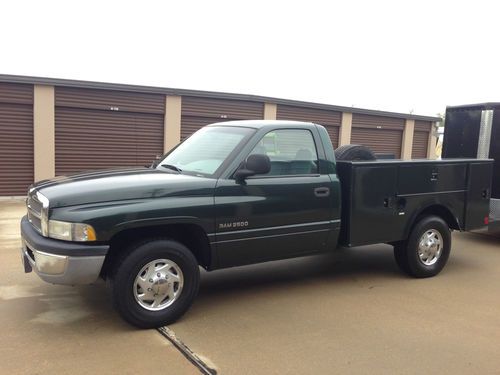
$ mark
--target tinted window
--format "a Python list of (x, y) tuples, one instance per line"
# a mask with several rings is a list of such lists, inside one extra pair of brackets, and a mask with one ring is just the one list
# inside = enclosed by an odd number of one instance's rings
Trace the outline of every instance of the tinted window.
[(283, 130), (277, 130), (267, 133), (260, 141), (252, 151), (251, 154), (264, 154), (268, 155), (271, 161), (271, 171), (266, 175), (292, 175), (313, 174), (318, 173), (318, 160), (317, 153), (313, 137), (310, 131), (299, 129), (285, 129)]

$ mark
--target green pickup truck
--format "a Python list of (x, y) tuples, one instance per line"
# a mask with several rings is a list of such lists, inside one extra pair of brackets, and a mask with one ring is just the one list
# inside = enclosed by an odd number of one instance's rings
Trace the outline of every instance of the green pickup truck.
[(472, 159), (426, 160), (376, 160), (368, 149), (357, 145), (343, 146), (334, 151), (326, 129), (318, 124), (286, 121), (236, 121), (212, 124), (198, 131), (167, 154), (153, 167), (99, 171), (42, 181), (30, 187), (27, 200), (27, 215), (21, 221), (23, 263), (26, 272), (34, 271), (48, 283), (73, 285), (93, 283), (100, 277), (109, 281), (115, 306), (124, 320), (139, 327), (157, 327), (175, 321), (190, 307), (198, 291), (201, 267), (209, 271), (224, 268), (333, 251), (339, 246), (347, 247), (377, 243), (393, 244), (396, 262), (405, 273), (415, 277), (429, 277), (438, 274), (447, 262), (451, 246), (451, 230), (470, 230), (484, 226), (488, 214), (492, 161)]

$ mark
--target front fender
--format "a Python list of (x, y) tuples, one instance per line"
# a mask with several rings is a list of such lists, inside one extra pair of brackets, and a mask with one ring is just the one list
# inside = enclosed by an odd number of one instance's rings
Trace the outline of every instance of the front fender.
[(127, 229), (168, 224), (194, 224), (200, 226), (208, 235), (215, 232), (214, 200), (212, 196), (192, 196), (188, 197), (175, 197), (132, 200), (57, 208), (49, 212), (50, 219), (72, 222), (88, 223), (94, 227), (99, 242), (107, 242), (117, 233)]

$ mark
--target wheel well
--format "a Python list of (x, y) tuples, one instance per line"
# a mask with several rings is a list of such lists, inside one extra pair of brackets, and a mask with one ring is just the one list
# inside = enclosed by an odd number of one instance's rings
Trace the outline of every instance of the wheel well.
[(127, 247), (135, 243), (143, 241), (148, 238), (161, 237), (167, 237), (181, 243), (191, 251), (197, 260), (199, 265), (207, 269), (211, 266), (211, 250), (208, 238), (205, 232), (200, 226), (193, 224), (173, 224), (157, 226), (128, 229), (115, 234), (110, 241), (110, 249), (107, 255), (100, 275), (105, 278), (118, 255)]
[(448, 208), (440, 205), (434, 205), (426, 208), (418, 214), (417, 218), (416, 218), (415, 222), (419, 221), (423, 217), (433, 215), (437, 216), (443, 219), (448, 225), (452, 229), (457, 230), (461, 230), (459, 223), (457, 219), (451, 212)]

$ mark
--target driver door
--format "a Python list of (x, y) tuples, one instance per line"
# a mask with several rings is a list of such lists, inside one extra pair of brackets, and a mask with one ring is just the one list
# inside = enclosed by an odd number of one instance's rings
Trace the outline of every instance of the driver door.
[(242, 182), (237, 182), (233, 179), (220, 179), (215, 193), (216, 227), (216, 245), (219, 267), (228, 267), (291, 257), (322, 251), (325, 249), (328, 235), (339, 220), (332, 220), (332, 182), (329, 174), (319, 174), (318, 137), (308, 129), (275, 129), (265, 134), (250, 154), (267, 154), (271, 161), (271, 171), (264, 175), (257, 175), (247, 178)]

